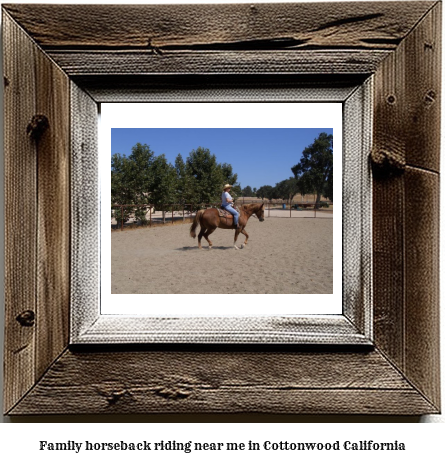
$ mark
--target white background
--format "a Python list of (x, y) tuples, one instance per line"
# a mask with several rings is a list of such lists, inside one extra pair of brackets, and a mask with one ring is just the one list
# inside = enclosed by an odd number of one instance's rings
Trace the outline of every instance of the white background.
[[(228, 309), (224, 299), (215, 299), (212, 305), (212, 312), (202, 316), (217, 316), (233, 314), (240, 317), (239, 308), (255, 308), (255, 315), (283, 315), (283, 309), (288, 309), (288, 314), (342, 314), (342, 218), (341, 203), (342, 187), (341, 183), (342, 163), (342, 103), (336, 103), (173, 103), (154, 103), (148, 104), (134, 103), (132, 104), (102, 104), (99, 141), (102, 205), (111, 205), (111, 183), (110, 174), (111, 152), (111, 128), (180, 128), (184, 127), (209, 128), (333, 128), (334, 166), (334, 195), (335, 201), (333, 249), (333, 294), (318, 294), (314, 295), (300, 294), (285, 295), (253, 294), (236, 295), (238, 304), (232, 309)], [(110, 211), (103, 207), (101, 230), (101, 314), (131, 314), (132, 309), (138, 309), (140, 314), (154, 314), (152, 309), (165, 308), (165, 295), (159, 294), (111, 294), (111, 256)], [(196, 302), (193, 295), (170, 295), (168, 300), (175, 315), (196, 315)], [(134, 144), (138, 142), (150, 144), (149, 140), (135, 140)], [(249, 254), (249, 248), (235, 252)], [(184, 244), (190, 244), (189, 239), (187, 234), (184, 238)]]
[[(11, 419), (3, 417), (4, 424), (0, 425), (0, 460), (4, 463), (44, 462), (50, 464), (69, 463), (96, 463), (100, 458), (109, 464), (120, 463), (126, 458), (133, 464), (148, 464), (154, 458), (166, 463), (180, 462), (207, 463), (227, 463), (237, 458), (237, 463), (248, 460), (275, 461), (282, 463), (307, 463), (308, 458), (316, 464), (330, 462), (355, 465), (358, 461), (365, 464), (404, 462), (408, 463), (425, 462), (430, 464), (443, 463), (445, 428), (444, 415), (423, 416), (420, 422), (439, 423), (427, 425), (391, 423), (408, 421), (417, 422), (419, 418), (344, 416), (298, 417), (280, 416), (264, 417), (226, 416), (183, 417), (163, 416), (77, 417), (64, 416), (58, 417), (37, 417), (17, 419), (11, 424)], [(327, 441), (354, 439), (394, 440), (406, 441), (408, 452), (369, 452), (315, 453), (308, 455), (257, 453), (255, 457), (244, 452), (234, 453), (223, 453), (184, 454), (148, 456), (141, 453), (137, 456), (125, 455), (121, 452), (114, 453), (96, 454), (90, 458), (81, 454), (54, 452), (38, 452), (39, 440), (65, 441), (70, 440), (82, 441), (121, 440), (132, 441), (169, 439), (203, 441), (245, 441), (251, 439), (258, 442), (270, 438), (282, 440)], [(4, 322), (2, 318), (0, 332), (0, 350), (3, 350), (3, 339)], [(171, 422), (198, 421), (198, 423), (180, 424), (161, 424)], [(135, 422), (128, 425), (105, 424), (108, 422)], [(440, 270), (444, 270), (442, 247)], [(444, 131), (442, 125), (442, 147), (445, 146)], [(188, 3), (184, 1), (170, 0), (170, 3)], [(48, 2), (42, 0), (38, 3), (60, 3), (60, 1)], [(441, 206), (445, 204), (442, 188)], [(445, 367), (442, 365), (442, 379), (444, 379)], [(246, 421), (260, 424), (238, 424)], [(444, 332), (444, 318), (442, 318), (442, 335)], [(79, 0), (71, 3), (91, 3)], [(323, 424), (303, 424), (316, 421)], [(442, 343), (442, 362), (445, 357)], [(442, 400), (445, 398), (442, 381)], [(102, 422), (98, 426), (90, 422)], [(3, 202), (0, 208), (4, 215)], [(66, 422), (62, 426), (55, 422)], [(242, 0), (237, 3), (251, 3)], [(220, 423), (205, 424), (212, 421)], [(163, 3), (159, 1), (145, 3)], [(337, 424), (330, 422), (347, 422)]]

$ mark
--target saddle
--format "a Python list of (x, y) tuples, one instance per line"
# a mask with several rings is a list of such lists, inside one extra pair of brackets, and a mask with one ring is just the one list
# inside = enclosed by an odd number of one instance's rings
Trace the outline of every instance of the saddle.
[[(233, 218), (233, 215), (222, 207), (217, 207), (218, 212), (220, 217), (224, 217), (228, 219)], [(237, 207), (233, 207), (239, 214), (240, 212), (239, 207), (235, 206)]]

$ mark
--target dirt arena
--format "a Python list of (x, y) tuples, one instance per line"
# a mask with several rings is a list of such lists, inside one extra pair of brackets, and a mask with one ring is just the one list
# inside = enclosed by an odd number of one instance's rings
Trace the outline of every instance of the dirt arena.
[[(113, 294), (214, 294), (229, 293), (252, 294), (258, 293), (273, 294), (327, 294), (333, 291), (332, 251), (333, 223), (331, 219), (311, 219), (271, 218), (261, 223), (255, 218), (251, 218), (246, 228), (250, 236), (248, 245), (239, 251), (233, 248), (233, 231), (218, 229), (210, 236), (214, 246), (210, 251), (204, 238), (202, 251), (197, 246), (197, 239), (192, 239), (189, 234), (190, 224), (184, 224), (150, 228), (139, 228), (122, 232), (111, 232), (111, 290)], [(244, 241), (244, 235), (239, 235), (238, 246)]]

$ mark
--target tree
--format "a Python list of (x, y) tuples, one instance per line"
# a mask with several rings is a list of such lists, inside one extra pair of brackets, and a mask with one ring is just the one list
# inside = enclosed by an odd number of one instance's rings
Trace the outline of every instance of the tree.
[(184, 161), (180, 153), (175, 160), (175, 167), (177, 180), (176, 189), (176, 201), (180, 203), (187, 203), (191, 204), (196, 200), (195, 197), (194, 179), (191, 173), (191, 169)]
[(241, 187), (237, 181), (238, 175), (235, 173), (233, 173), (233, 169), (231, 165), (224, 162), (221, 166), (222, 173), (224, 178), (224, 185), (228, 184), (232, 185), (232, 189), (231, 193), (232, 197), (238, 197), (242, 195), (242, 191)]
[(278, 183), (277, 183), (274, 189), (274, 194), (275, 198), (280, 198), (287, 201), (291, 203), (293, 198), (299, 191), (296, 177), (291, 177)]
[(245, 197), (251, 197), (255, 194), (254, 193), (252, 189), (251, 186), (247, 185), (243, 190), (242, 188), (242, 195)]
[(323, 195), (324, 197), (329, 199), (332, 203), (333, 199), (333, 170), (331, 170), (328, 176), (327, 181), (323, 190)]
[(166, 159), (165, 155), (162, 154), (156, 157), (153, 162), (151, 167), (152, 179), (151, 191), (150, 198), (156, 209), (160, 209), (164, 205), (175, 203), (177, 191), (177, 178), (175, 169)]
[(311, 191), (316, 193), (316, 204), (320, 203), (321, 194), (331, 194), (328, 196), (332, 201), (332, 189), (329, 191), (329, 182), (332, 186), (333, 162), (333, 149), (332, 151), (333, 136), (323, 132), (319, 134), (318, 138), (310, 145), (304, 149), (299, 163), (291, 168), (292, 171), (297, 179), (300, 190), (303, 195)]
[[(146, 204), (150, 202), (150, 196), (153, 180), (151, 168), (154, 158), (154, 152), (151, 151), (148, 145), (138, 143), (132, 149), (132, 153), (128, 156), (117, 153), (111, 156), (111, 204), (126, 205)], [(146, 216), (139, 210), (134, 207), (126, 207), (122, 209), (120, 208), (114, 211), (114, 216), (118, 222), (123, 221), (127, 221), (131, 214), (135, 214), (138, 219)]]
[(266, 198), (270, 200), (272, 200), (274, 197), (274, 189), (273, 187), (269, 185), (264, 185), (266, 186), (262, 186), (257, 190), (256, 195), (263, 200)]
[(117, 153), (112, 156), (111, 163), (111, 189), (112, 203), (117, 204), (141, 204), (149, 202), (149, 197), (153, 180), (152, 177), (151, 168), (154, 158), (154, 152), (150, 150), (149, 145), (137, 143), (132, 149), (131, 156), (122, 155)]
[(211, 154), (209, 149), (198, 147), (197, 149), (191, 151), (186, 161), (186, 164), (190, 171), (191, 176), (194, 178), (194, 196), (195, 200), (194, 203), (211, 203), (220, 196), (224, 182), (224, 177), (220, 166), (216, 160), (216, 156)]
[(193, 190), (193, 204), (208, 203), (219, 203), (224, 184), (230, 184), (233, 186), (231, 194), (235, 197), (241, 195), (241, 189), (237, 181), (237, 174), (233, 173), (233, 169), (231, 165), (226, 163), (220, 164), (217, 161), (215, 155), (211, 154), (208, 148), (199, 147), (195, 150), (191, 151), (186, 161), (186, 175), (190, 177)]

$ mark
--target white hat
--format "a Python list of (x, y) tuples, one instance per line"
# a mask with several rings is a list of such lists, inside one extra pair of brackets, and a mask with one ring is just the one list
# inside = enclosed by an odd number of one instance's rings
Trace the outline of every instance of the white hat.
[(228, 184), (224, 185), (223, 191), (224, 189), (225, 191), (225, 189), (233, 187), (232, 185)]

